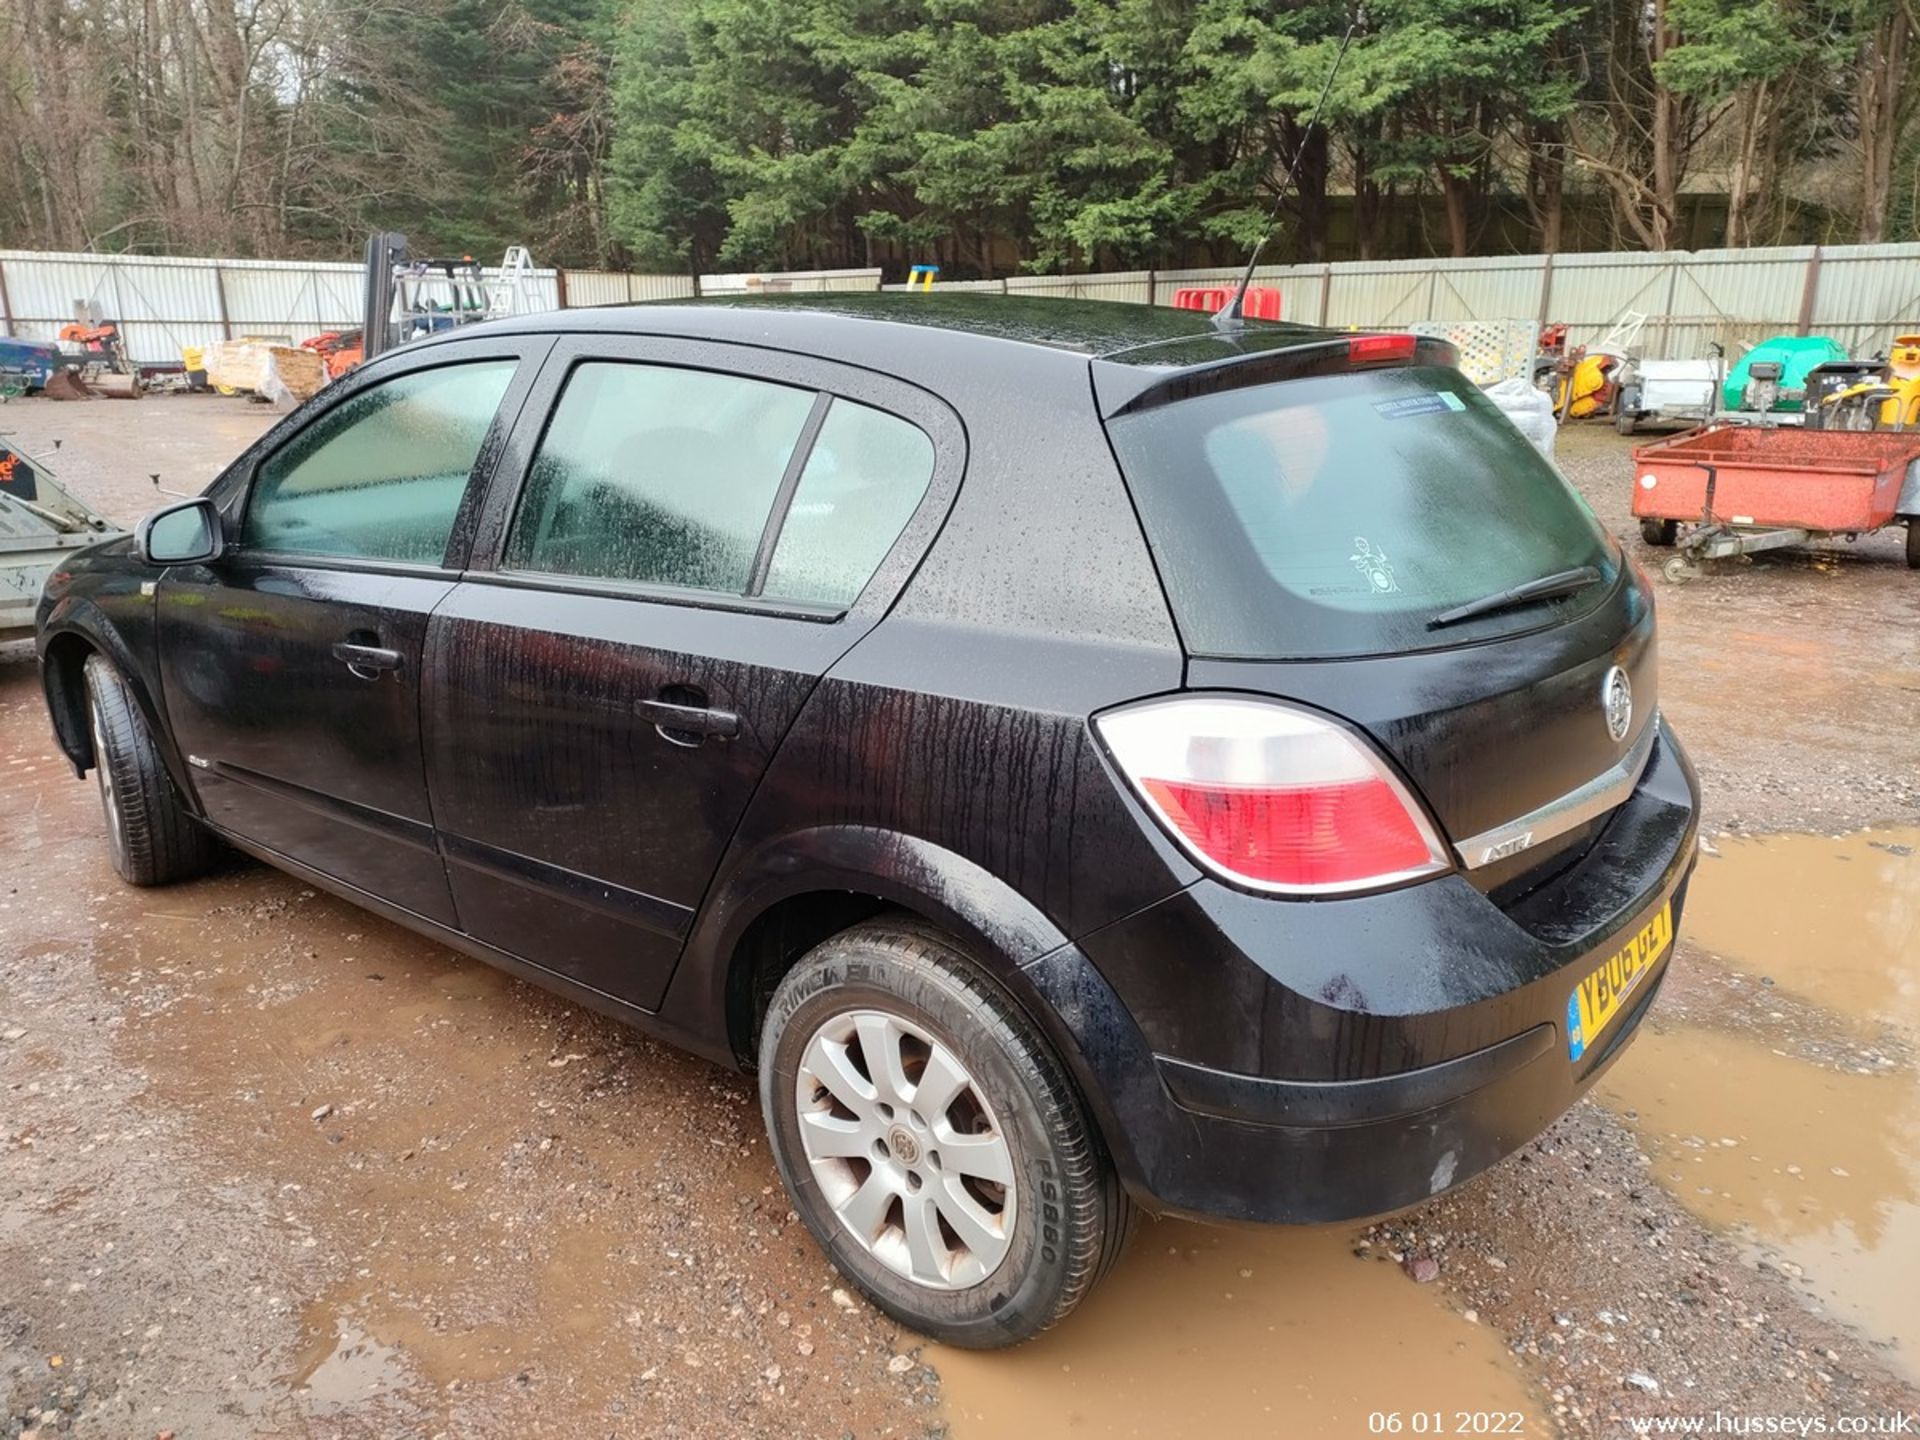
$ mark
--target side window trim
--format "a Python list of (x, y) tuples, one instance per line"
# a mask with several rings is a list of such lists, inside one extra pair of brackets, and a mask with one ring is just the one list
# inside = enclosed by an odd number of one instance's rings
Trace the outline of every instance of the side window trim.
[[(919, 567), (949, 513), (965, 476), (969, 450), (964, 423), (945, 400), (905, 379), (843, 361), (731, 342), (672, 336), (575, 332), (555, 335), (496, 462), (475, 524), (474, 543), (461, 577), (466, 581), (779, 616), (825, 622), (851, 617), (876, 620), (887, 611)], [(597, 362), (665, 365), (786, 384), (883, 411), (919, 428), (933, 444), (935, 469), (922, 499), (856, 599), (845, 608), (636, 582), (509, 570), (504, 559), (510, 527), (569, 376), (580, 364)], [(795, 492), (819, 435), (811, 415), (789, 461)], [(784, 475), (774, 514), (783, 518), (793, 499)], [(769, 566), (780, 535), (763, 536)], [(832, 406), (817, 411), (822, 427)]]
[(815, 392), (814, 401), (788, 460), (762, 531), (742, 598), (755, 599), (762, 597), (776, 548), (803, 475), (835, 398), (831, 392), (822, 389)]
[[(505, 444), (519, 422), (557, 338), (548, 334), (486, 340), (473, 339), (437, 344), (418, 353), (391, 352), (321, 391), (328, 403), (310, 413), (298, 409), (261, 436), (208, 489), (230, 534), (228, 554), (245, 562), (318, 568), (432, 575), (463, 571), (470, 561), (477, 519), (505, 453)], [(244, 545), (245, 522), (262, 465), (331, 413), (374, 386), (447, 366), (512, 360), (517, 366), (483, 438), (452, 525), (447, 546), (438, 563), (272, 550)]]

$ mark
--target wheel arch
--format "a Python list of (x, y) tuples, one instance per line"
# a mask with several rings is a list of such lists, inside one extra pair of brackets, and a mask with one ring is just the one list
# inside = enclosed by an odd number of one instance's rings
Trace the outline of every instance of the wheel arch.
[(1036, 1022), (1084, 1092), (1090, 1079), (1078, 1037), (1027, 969), (1053, 953), (1071, 949), (1068, 936), (1028, 898), (969, 858), (918, 837), (874, 827), (825, 825), (794, 833), (735, 859), (716, 882), (677, 969), (667, 1007), (690, 1029), (719, 1030), (734, 1064), (751, 1071), (757, 1060), (758, 1028), (773, 988), (799, 958), (829, 936), (885, 913), (935, 926), (948, 936)]
[(64, 631), (48, 636), (41, 654), (41, 679), (49, 713), (58, 746), (80, 778), (95, 764), (91, 733), (87, 717), (87, 693), (84, 669), (87, 659), (100, 651), (92, 639), (77, 631)]
[(678, 966), (667, 1008), (722, 1026), (735, 1063), (751, 1070), (765, 998), (797, 959), (825, 938), (883, 912), (894, 911), (933, 924), (960, 942), (979, 966), (1032, 1009), (1034, 996), (1020, 994), (1019, 968), (1067, 943), (1067, 937), (1030, 901), (972, 860), (920, 838), (872, 827), (824, 825), (793, 833), (734, 859), (715, 883)]
[(43, 625), (39, 645), (42, 684), (58, 745), (78, 776), (84, 776), (95, 762), (87, 709), (86, 661), (97, 653), (113, 666), (125, 684), (173, 782), (192, 812), (199, 813), (197, 798), (153, 687), (156, 682), (149, 666), (143, 664), (117, 628), (91, 603), (83, 600), (62, 605)]
[[(1152, 1083), (1151, 1048), (1108, 983), (1063, 932), (1032, 902), (976, 862), (921, 838), (871, 827), (833, 826), (800, 831), (733, 861), (714, 886), (677, 969), (663, 1013), (679, 1032), (715, 1037), (704, 1051), (750, 1072), (756, 1068), (760, 1025), (778, 981), (816, 944), (861, 922), (890, 914), (934, 926), (954, 941), (1024, 1012), (1047, 1039), (1079, 1092), (1103, 1146), (1129, 1179), (1141, 1173), (1109, 1092), (1115, 1084)], [(1081, 1032), (1098, 1033), (1101, 1055), (1091, 1056)]]

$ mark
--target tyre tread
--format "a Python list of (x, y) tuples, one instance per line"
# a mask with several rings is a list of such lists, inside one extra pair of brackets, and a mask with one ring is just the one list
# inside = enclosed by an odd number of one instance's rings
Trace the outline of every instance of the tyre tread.
[(860, 923), (821, 943), (791, 972), (850, 953), (887, 952), (911, 970), (931, 971), (962, 992), (988, 1032), (1038, 1083), (1032, 1087), (1042, 1101), (1042, 1127), (1055, 1138), (1063, 1205), (1071, 1211), (1071, 1243), (1066, 1259), (1065, 1277), (1049, 1314), (1022, 1323), (1015, 1343), (1037, 1336), (1064, 1319), (1114, 1266), (1135, 1229), (1138, 1212), (1107, 1159), (1090, 1116), (1069, 1074), (1036, 1024), (1014, 1000), (963, 953), (944, 931), (911, 917), (889, 917)]
[(210, 867), (215, 851), (214, 839), (191, 814), (170, 777), (122, 676), (105, 657), (97, 654), (86, 659), (85, 674), (90, 703), (98, 706), (108, 754), (94, 756), (96, 765), (109, 765), (121, 817), (122, 853), (116, 857), (116, 867), (127, 882), (142, 887), (165, 885), (197, 876)]

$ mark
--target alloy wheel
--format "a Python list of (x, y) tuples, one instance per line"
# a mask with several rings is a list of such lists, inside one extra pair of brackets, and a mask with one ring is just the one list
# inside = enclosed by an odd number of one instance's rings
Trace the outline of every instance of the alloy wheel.
[(965, 1289), (989, 1278), (1007, 1256), (1016, 1220), (1017, 1190), (1013, 1152), (986, 1093), (951, 1047), (903, 1016), (865, 1008), (833, 1016), (816, 1030), (805, 1048), (794, 1086), (800, 1133), (815, 1182), (845, 1231), (874, 1258), (913, 1283), (939, 1290)]
[(98, 788), (109, 831), (109, 839), (112, 852), (117, 861), (124, 853), (123, 824), (115, 788), (103, 717), (97, 695), (89, 695), (89, 714)]

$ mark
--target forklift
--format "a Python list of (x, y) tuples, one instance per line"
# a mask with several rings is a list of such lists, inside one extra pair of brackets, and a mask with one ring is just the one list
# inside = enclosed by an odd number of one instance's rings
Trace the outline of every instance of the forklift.
[(301, 343), (321, 357), (330, 379), (338, 378), (362, 362), (411, 341), (468, 325), (533, 311), (530, 283), (534, 266), (525, 246), (510, 246), (492, 276), (472, 256), (413, 258), (405, 234), (378, 231), (367, 241), (363, 301), (363, 325), (359, 331), (327, 331)]
[(491, 277), (471, 256), (412, 258), (405, 235), (381, 231), (368, 240), (362, 354), (367, 359), (416, 339), (492, 319), (531, 312), (529, 288), (533, 264), (526, 246), (510, 246)]

